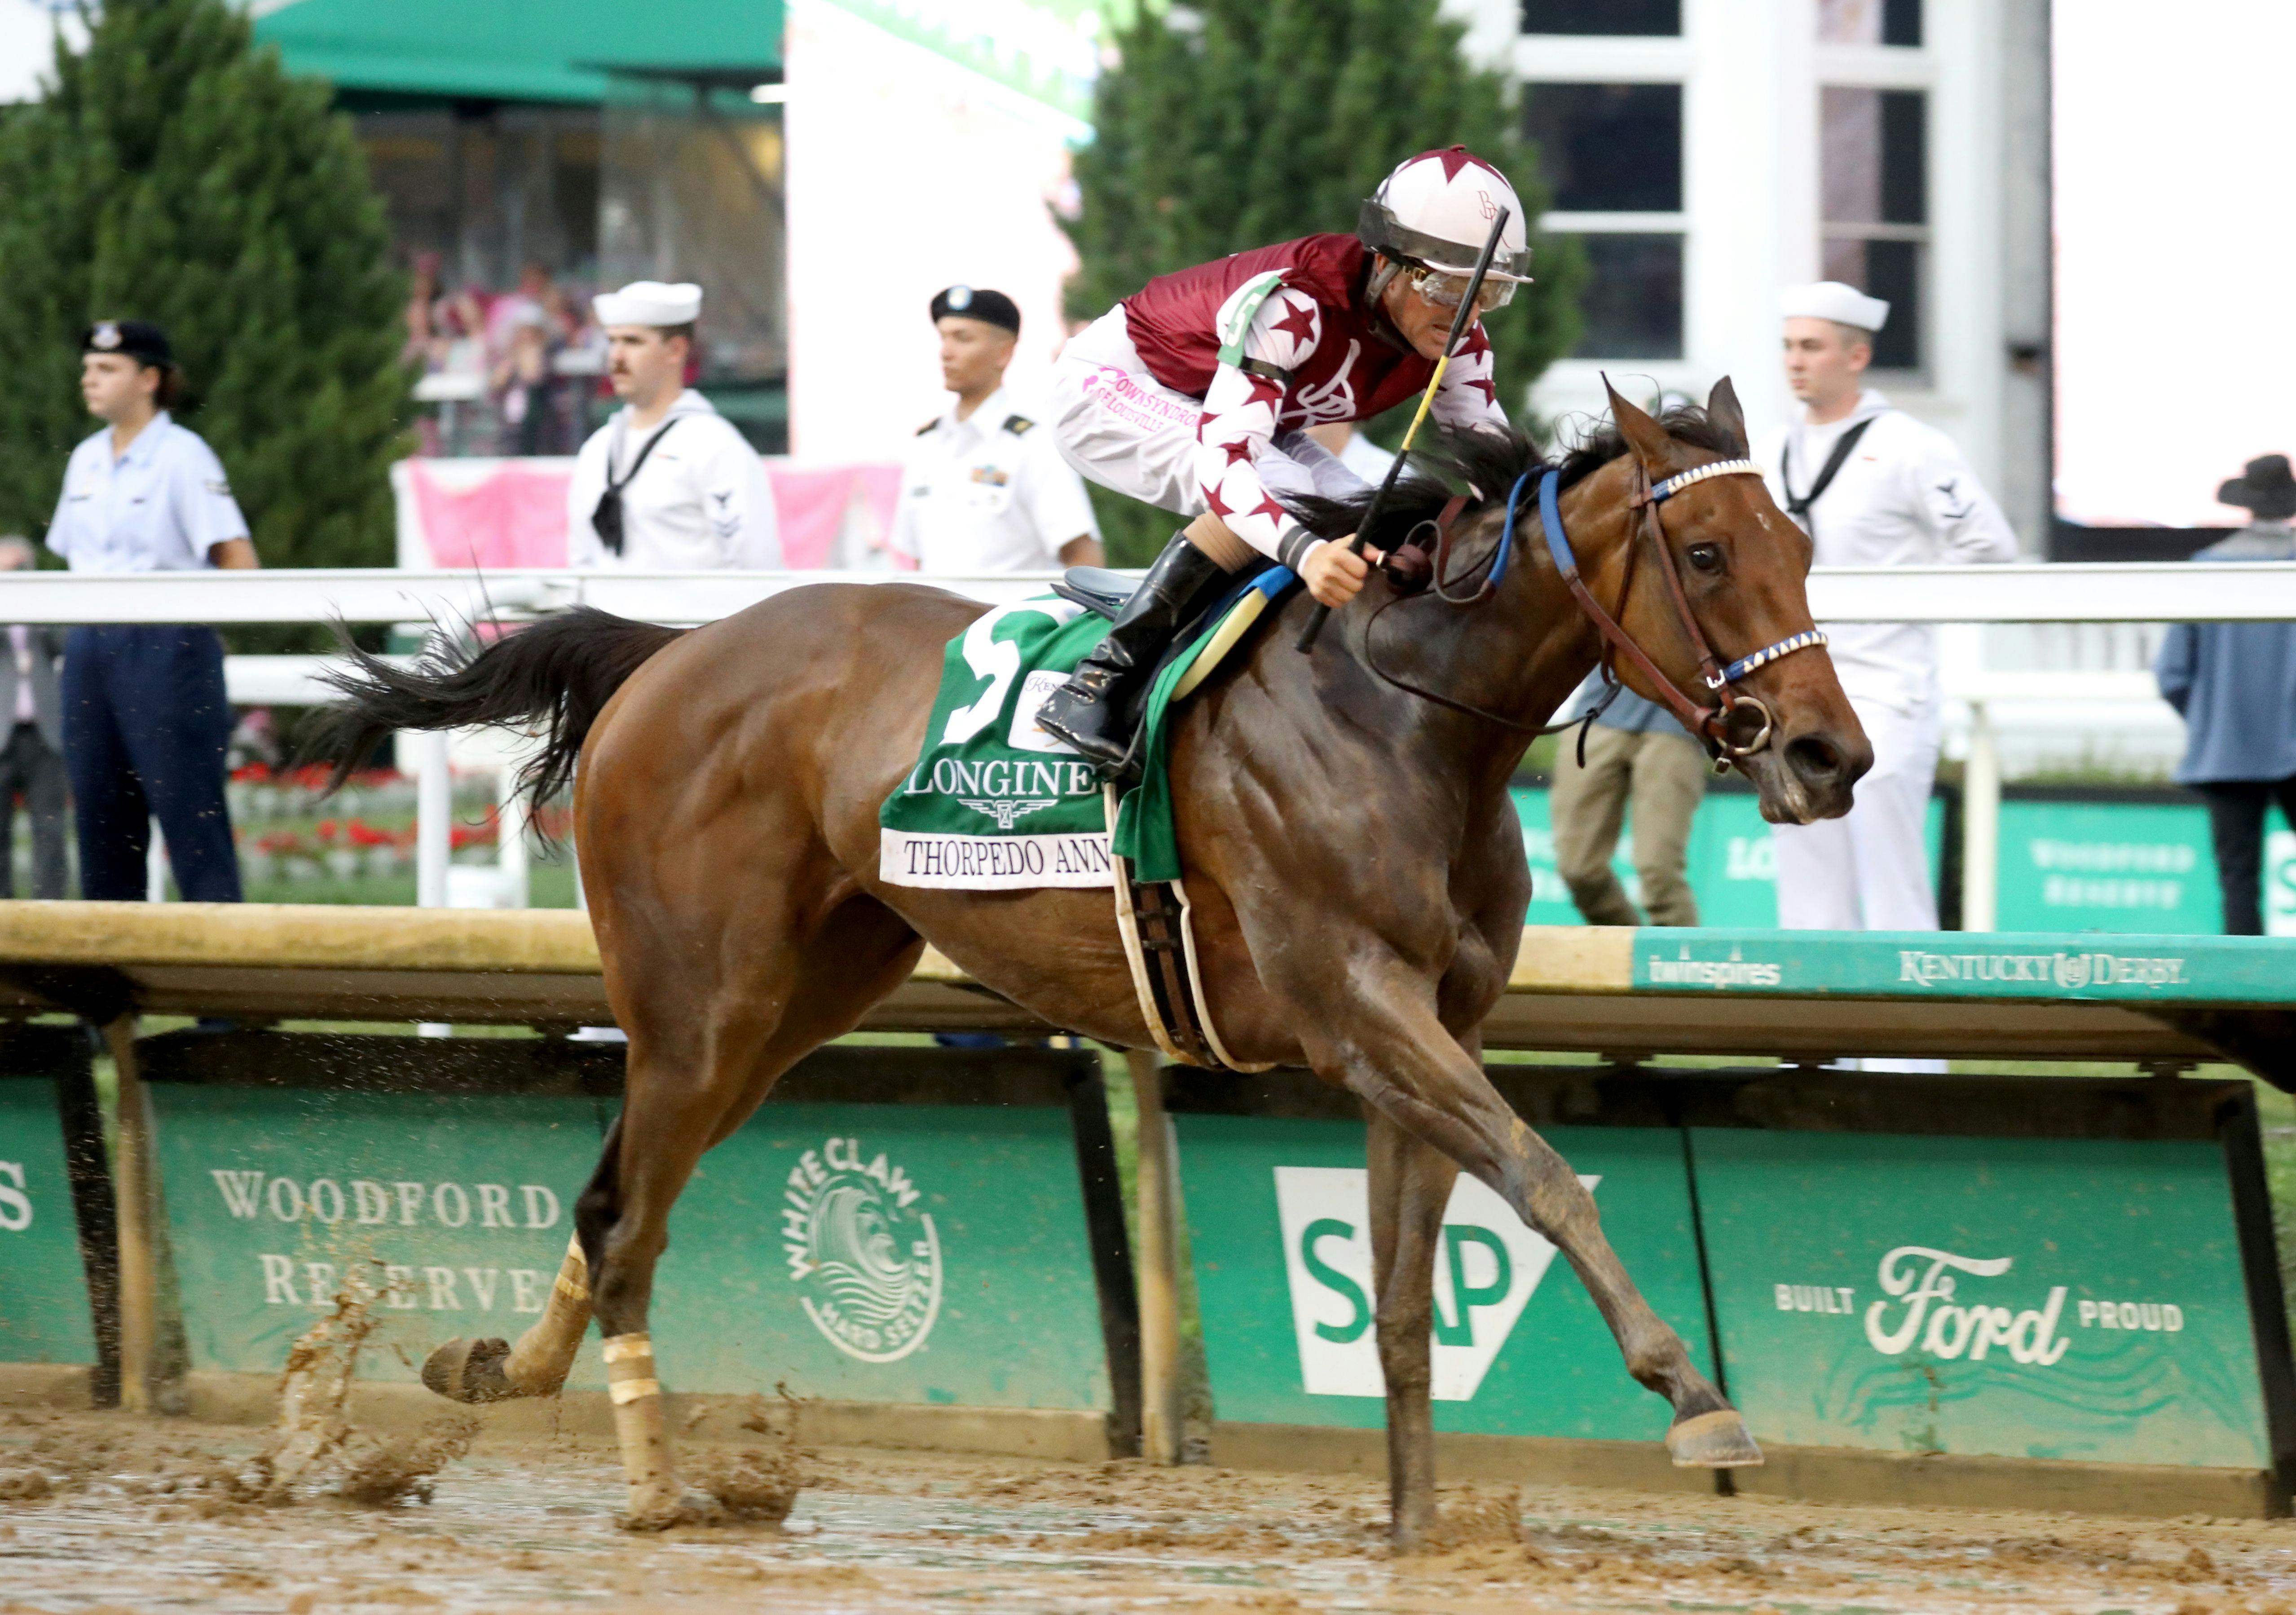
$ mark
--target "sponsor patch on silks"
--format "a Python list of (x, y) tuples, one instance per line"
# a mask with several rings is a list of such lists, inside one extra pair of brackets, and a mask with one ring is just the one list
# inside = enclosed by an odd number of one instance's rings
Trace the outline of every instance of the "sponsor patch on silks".
[[(1049, 887), (1109, 888), (1114, 881), (1111, 840), (1101, 786), (1092, 767), (1035, 722), (1044, 702), (1107, 632), (1109, 623), (1070, 602), (1049, 594), (988, 611), (950, 643), (921, 756), (881, 809), (880, 878), (891, 885), (977, 889), (1022, 889)], [(1116, 851), (1133, 861), (1137, 881), (1178, 879), (1179, 866), (1166, 769), (1168, 709), (1185, 698), (1275, 599), (1299, 580), (1288, 570), (1274, 567), (1250, 579), (1234, 603), (1156, 676), (1150, 693), (1143, 780), (1123, 799), (1113, 840)]]

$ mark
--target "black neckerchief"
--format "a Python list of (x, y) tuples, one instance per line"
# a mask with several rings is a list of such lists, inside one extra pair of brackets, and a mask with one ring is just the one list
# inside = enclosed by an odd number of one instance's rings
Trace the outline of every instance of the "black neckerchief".
[(671, 414), (640, 449), (627, 473), (617, 481), (612, 471), (613, 445), (610, 444), (606, 458), (606, 487), (591, 517), (592, 525), (605, 547), (617, 557), (624, 553), (625, 538), (622, 496), (656, 446), (680, 418)]
[(1814, 502), (1824, 493), (1863, 435), (1878, 415), (1869, 416), (1850, 427), (1837, 441), (1807, 495), (1796, 496), (1792, 491), (1791, 473), (1791, 432), (1781, 447), (1780, 481), (1786, 493), (1786, 513), (1807, 531), (1813, 531), (1810, 517)]

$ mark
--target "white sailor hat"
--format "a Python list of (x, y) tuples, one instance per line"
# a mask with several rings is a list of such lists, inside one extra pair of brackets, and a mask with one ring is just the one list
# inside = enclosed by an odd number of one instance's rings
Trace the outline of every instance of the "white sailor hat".
[(644, 281), (629, 283), (618, 291), (597, 294), (592, 305), (601, 326), (633, 325), (667, 327), (692, 324), (699, 318), (703, 295), (701, 286), (690, 283), (670, 283)]
[(1871, 297), (1841, 282), (1825, 281), (1788, 289), (1781, 295), (1781, 313), (1784, 318), (1808, 317), (1823, 319), (1871, 332), (1879, 332), (1885, 324), (1891, 306), (1885, 300)]

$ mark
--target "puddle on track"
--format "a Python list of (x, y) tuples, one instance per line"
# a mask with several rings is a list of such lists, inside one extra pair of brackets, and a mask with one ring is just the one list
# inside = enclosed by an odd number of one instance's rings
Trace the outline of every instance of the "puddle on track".
[(48, 1498), (0, 1502), (0, 1615), (196, 1610), (257, 1615), (585, 1610), (775, 1611), (776, 1615), (891, 1615), (904, 1611), (1228, 1615), (1359, 1611), (1435, 1615), (1534, 1611), (1734, 1611), (1751, 1615), (1949, 1615), (1960, 1611), (2129, 1611), (2131, 1615), (2291, 1615), (2296, 1609), (2296, 1522), (2124, 1521), (2082, 1516), (1815, 1505), (1524, 1486), (1516, 1514), (1497, 1487), (1446, 1488), (1459, 1540), (1414, 1561), (1389, 1560), (1380, 1542), (1384, 1488), (1370, 1480), (1053, 1463), (856, 1449), (823, 1451), (786, 1529), (736, 1524), (633, 1537), (615, 1526), (619, 1471), (603, 1441), (487, 1439), (439, 1477), (434, 1503), (371, 1510), (322, 1501), (277, 1507), (226, 1504), (195, 1488), (201, 1469), (257, 1450), (259, 1431), (116, 1415), (0, 1415), (0, 1479), (30, 1462), (66, 1479)]

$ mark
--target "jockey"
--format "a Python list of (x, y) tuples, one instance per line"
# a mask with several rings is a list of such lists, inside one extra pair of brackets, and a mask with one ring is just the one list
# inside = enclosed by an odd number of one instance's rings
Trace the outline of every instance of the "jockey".
[[(1258, 553), (1298, 571), (1318, 603), (1337, 607), (1355, 596), (1369, 576), (1367, 561), (1306, 530), (1284, 503), (1298, 495), (1343, 497), (1365, 485), (1307, 435), (1311, 424), (1368, 420), (1425, 390), (1497, 208), (1511, 218), (1480, 296), (1478, 315), (1505, 303), (1530, 277), (1521, 206), (1505, 176), (1458, 146), (1411, 158), (1394, 170), (1364, 206), (1356, 234), (1321, 234), (1239, 254), (1152, 280), (1067, 344), (1054, 377), (1054, 436), (1062, 454), (1089, 480), (1193, 520), (1167, 545), (1102, 643), (1042, 707), (1037, 722), (1108, 772), (1122, 767), (1138, 691), (1172, 637), (1210, 592)], [(1489, 342), (1478, 321), (1445, 372), (1431, 413), (1448, 428), (1505, 430)]]

